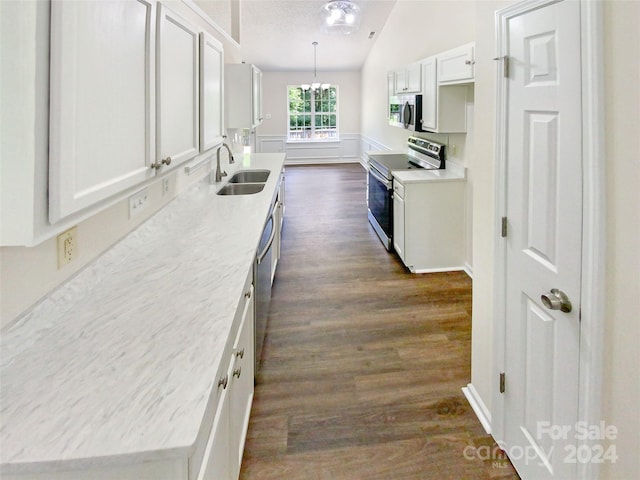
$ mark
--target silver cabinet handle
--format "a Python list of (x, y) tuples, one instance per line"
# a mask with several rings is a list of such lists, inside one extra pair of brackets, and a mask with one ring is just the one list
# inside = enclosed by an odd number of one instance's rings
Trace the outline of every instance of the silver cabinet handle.
[(239, 357), (241, 359), (243, 358), (245, 349), (244, 350), (244, 346), (243, 348), (237, 351), (236, 353), (236, 357)]
[(467, 65), (470, 65), (475, 64), (475, 61), (469, 60), (465, 60), (465, 64)]
[(571, 302), (566, 294), (558, 289), (553, 288), (549, 293), (541, 295), (541, 300), (544, 306), (549, 309), (554, 310), (559, 310), (566, 313), (571, 312), (572, 308)]
[(233, 371), (233, 376), (239, 378), (240, 378), (241, 374), (241, 367), (239, 367)]
[(247, 290), (249, 291), (245, 292), (244, 297), (248, 299), (251, 298), (251, 290)]
[(228, 384), (228, 374), (225, 374), (225, 376), (220, 378), (218, 381), (218, 385), (217, 383), (218, 388), (222, 386), (225, 390)]
[(169, 156), (159, 161), (154, 162), (149, 166), (152, 168), (156, 169), (156, 170), (160, 169), (163, 165), (167, 165), (168, 166), (171, 164), (172, 160), (170, 156)]

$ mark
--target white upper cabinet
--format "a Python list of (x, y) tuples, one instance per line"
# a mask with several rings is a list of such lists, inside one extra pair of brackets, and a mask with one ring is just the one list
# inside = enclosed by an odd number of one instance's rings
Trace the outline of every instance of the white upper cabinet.
[(442, 85), (437, 82), (438, 74), (439, 56), (426, 59), (422, 61), (423, 75), (422, 130), (439, 133), (463, 133), (467, 130), (466, 119), (467, 85)]
[(437, 80), (437, 61), (435, 56), (422, 61), (423, 79), (423, 95), (422, 104), (423, 108), (422, 115), (422, 128), (425, 130), (436, 131), (438, 127), (437, 115), (438, 104), (437, 95), (438, 91)]
[(199, 138), (199, 42), (198, 29), (170, 10), (164, 5), (158, 4), (158, 11), (156, 86), (157, 114), (156, 133), (156, 166), (170, 165), (174, 167), (196, 156), (200, 151)]
[(395, 76), (395, 94), (421, 93), (421, 67), (420, 63), (414, 63), (394, 72)]
[(263, 119), (262, 106), (262, 71), (256, 67), (252, 65), (252, 99), (253, 125), (256, 126), (262, 124)]
[(224, 57), (222, 45), (209, 34), (201, 32), (200, 37), (200, 151), (202, 152), (221, 144), (223, 140), (224, 130), (223, 90), (224, 74)]
[(248, 64), (227, 64), (225, 67), (225, 108), (226, 128), (240, 129), (256, 127), (261, 124), (263, 120), (262, 109), (262, 71), (255, 66)]
[(389, 119), (390, 115), (391, 98), (395, 93), (395, 76), (393, 72), (389, 72), (387, 75), (387, 93), (386, 118)]
[(438, 83), (468, 83), (474, 81), (474, 69), (475, 61), (474, 57), (475, 43), (469, 43), (438, 55)]
[(155, 171), (150, 166), (154, 159), (150, 85), (154, 60), (155, 6), (153, 2), (139, 0), (127, 2), (80, 2), (54, 1), (51, 5), (50, 88), (49, 219), (53, 223), (152, 177)]

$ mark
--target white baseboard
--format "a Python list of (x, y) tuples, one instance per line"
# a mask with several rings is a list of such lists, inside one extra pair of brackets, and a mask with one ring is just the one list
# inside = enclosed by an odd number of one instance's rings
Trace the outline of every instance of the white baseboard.
[(463, 393), (467, 399), (477, 417), (485, 430), (487, 434), (491, 434), (491, 414), (484, 403), (473, 385), (470, 382), (467, 386), (462, 388)]
[(464, 266), (464, 270), (471, 279), (473, 279), (473, 269), (471, 265), (467, 262), (465, 262)]
[(296, 158), (290, 159), (288, 156), (285, 160), (285, 165), (312, 165), (333, 164), (356, 163), (360, 163), (360, 160), (357, 158), (346, 157), (336, 158), (319, 158), (315, 159), (311, 158), (304, 159)]
[(435, 273), (447, 272), (456, 271), (461, 271), (466, 269), (463, 267), (452, 266), (450, 267), (435, 268), (417, 269), (410, 269), (411, 272), (416, 274)]

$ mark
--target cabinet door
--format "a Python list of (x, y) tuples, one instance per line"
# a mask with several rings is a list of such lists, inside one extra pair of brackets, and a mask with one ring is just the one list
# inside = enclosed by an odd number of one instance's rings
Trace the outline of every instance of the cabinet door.
[[(203, 458), (202, 465), (196, 480), (229, 480), (237, 478), (237, 476), (232, 476), (232, 459), (229, 441), (230, 427), (230, 387), (231, 369), (234, 363), (229, 363), (229, 369), (226, 373), (226, 382), (224, 382), (224, 378), (219, 382), (217, 378), (215, 383), (219, 383), (218, 387), (218, 402), (213, 424)], [(228, 361), (229, 356), (222, 359)]]
[(474, 80), (474, 44), (470, 43), (438, 55), (438, 80), (440, 83), (459, 82), (469, 82)]
[(231, 470), (232, 478), (238, 478), (241, 464), (254, 391), (254, 298), (253, 284), (250, 287), (245, 295), (246, 301), (243, 312), (242, 320), (234, 346), (234, 365), (230, 385), (230, 450), (229, 454), (231, 463)]
[(262, 73), (259, 69), (252, 65), (252, 105), (253, 123), (253, 127), (261, 124), (263, 120), (262, 109)]
[(157, 161), (170, 159), (171, 168), (194, 157), (199, 151), (199, 118), (198, 33), (194, 27), (163, 5), (158, 5), (157, 73), (156, 80), (157, 110)]
[(390, 111), (391, 97), (395, 95), (395, 77), (393, 73), (387, 73), (387, 99), (386, 118), (389, 119), (390, 117)]
[(224, 127), (223, 104), (224, 58), (222, 44), (208, 34), (201, 32), (200, 37), (200, 151), (202, 152), (223, 143)]
[(406, 93), (421, 93), (422, 88), (421, 79), (421, 65), (418, 63), (410, 65), (406, 67)]
[(423, 83), (422, 120), (422, 125), (423, 129), (437, 131), (438, 106), (437, 97), (438, 92), (436, 70), (437, 63), (435, 56), (422, 61)]
[(153, 176), (155, 171), (149, 167), (153, 160), (152, 109), (150, 82), (154, 60), (155, 4), (151, 1), (138, 0), (129, 2), (80, 2), (54, 1), (51, 5), (50, 118), (49, 197), (49, 219), (53, 222), (97, 203), (138, 184)]
[(397, 182), (394, 181), (394, 188), (393, 211), (394, 216), (393, 221), (394, 221), (393, 228), (393, 245), (395, 250), (406, 265), (405, 238), (405, 201), (403, 196), (399, 192), (399, 188)]
[(395, 94), (402, 94), (406, 93), (406, 69), (402, 69), (394, 72), (394, 86), (395, 84), (394, 90)]

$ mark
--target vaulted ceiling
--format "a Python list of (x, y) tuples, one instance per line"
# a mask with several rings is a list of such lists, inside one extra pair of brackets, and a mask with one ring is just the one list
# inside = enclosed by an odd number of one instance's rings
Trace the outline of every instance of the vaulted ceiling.
[[(353, 0), (361, 7), (361, 22), (359, 30), (349, 35), (330, 35), (321, 31), (320, 10), (327, 0), (240, 0), (240, 41), (242, 60), (254, 64), (267, 71), (313, 71), (314, 51), (312, 42), (317, 41), (317, 71), (330, 70), (343, 71), (360, 69), (394, 5), (397, 0)], [(197, 4), (225, 29), (229, 29), (230, 0), (196, 0)]]

